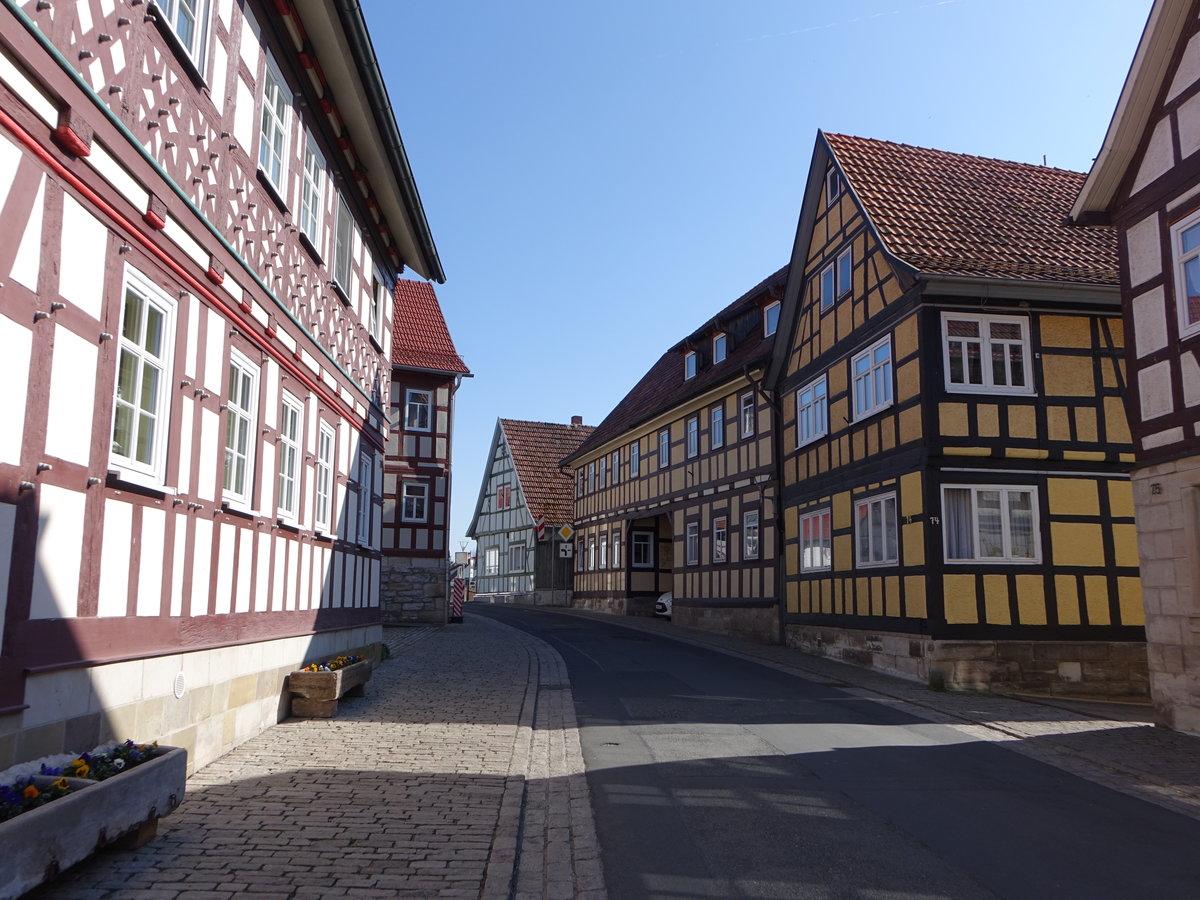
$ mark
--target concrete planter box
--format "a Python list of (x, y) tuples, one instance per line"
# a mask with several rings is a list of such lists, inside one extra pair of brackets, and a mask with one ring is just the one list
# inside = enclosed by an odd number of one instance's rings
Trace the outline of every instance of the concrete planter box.
[[(102, 782), (71, 778), (72, 793), (0, 824), (0, 900), (15, 898), (91, 855), (97, 848), (133, 849), (151, 840), (156, 832), (158, 818), (173, 811), (183, 801), (186, 783), (187, 753), (186, 749), (160, 746), (157, 756)], [(38, 776), (34, 784), (55, 780)]]
[(373, 672), (371, 661), (364, 660), (340, 669), (320, 672), (294, 671), (288, 677), (288, 690), (292, 693), (291, 712), (294, 717), (332, 717), (336, 712), (338, 700), (343, 696), (364, 696), (364, 686)]

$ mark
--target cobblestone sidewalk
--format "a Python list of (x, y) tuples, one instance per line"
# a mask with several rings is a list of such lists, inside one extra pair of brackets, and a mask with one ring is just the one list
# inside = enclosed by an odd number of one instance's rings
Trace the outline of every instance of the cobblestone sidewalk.
[(158, 837), (139, 851), (100, 853), (29, 897), (140, 900), (222, 900), (248, 894), (257, 898), (401, 897), (500, 898), (604, 898), (603, 879), (569, 686), (561, 657), (544, 643), (501, 624), (469, 615), (464, 624), (432, 628), (388, 629), (385, 638), (393, 657), (377, 667), (364, 698), (343, 699), (335, 719), (286, 720), (193, 775), (183, 806), (160, 822)]

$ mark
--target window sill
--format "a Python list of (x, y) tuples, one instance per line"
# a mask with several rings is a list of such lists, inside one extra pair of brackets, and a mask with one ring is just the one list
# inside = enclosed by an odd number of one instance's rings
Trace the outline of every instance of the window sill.
[(1003, 396), (1024, 396), (1033, 397), (1038, 395), (1034, 388), (1005, 388), (989, 387), (981, 385), (973, 385), (945, 384), (946, 393)]
[(287, 203), (278, 189), (264, 170), (260, 166), (256, 168), (256, 178), (260, 185), (266, 192), (281, 212), (285, 215), (291, 213)]
[(351, 301), (345, 289), (335, 277), (330, 283), (335, 293), (344, 305), (349, 306), (351, 305)]
[(148, 475), (132, 470), (117, 468), (108, 469), (106, 480), (106, 486), (110, 488), (149, 497), (160, 499), (175, 495), (177, 491), (165, 485), (153, 476)]
[(233, 515), (244, 519), (251, 520), (255, 518), (254, 512), (247, 507), (234, 504), (228, 501), (223, 501), (220, 506), (221, 513)]
[(320, 266), (324, 266), (324, 260), (322, 255), (308, 236), (303, 230), (299, 230), (298, 234), (300, 243), (316, 264)]

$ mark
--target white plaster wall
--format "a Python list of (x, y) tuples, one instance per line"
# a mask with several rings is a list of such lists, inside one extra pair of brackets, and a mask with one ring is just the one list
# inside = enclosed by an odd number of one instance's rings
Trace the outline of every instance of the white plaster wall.
[(1158, 286), (1134, 298), (1132, 304), (1136, 355), (1141, 358), (1167, 346), (1167, 326), (1165, 298), (1162, 286)]
[(219, 530), (219, 547), (217, 565), (215, 604), (215, 614), (228, 614), (231, 610), (233, 588), (234, 590), (233, 573), (236, 533), (236, 527), (227, 523), (221, 523)]
[(1172, 393), (1170, 362), (1166, 360), (1142, 370), (1138, 373), (1138, 388), (1143, 421), (1166, 415), (1174, 411), (1174, 404)]
[(266, 611), (269, 607), (270, 589), (271, 538), (270, 534), (264, 531), (259, 531), (256, 536), (257, 550), (257, 561), (255, 569), (254, 611), (258, 612)]
[(166, 513), (162, 508), (144, 507), (142, 511), (142, 521), (140, 534), (141, 552), (138, 574), (138, 590), (135, 613), (139, 616), (161, 616), (162, 587), (166, 544)]
[(238, 552), (239, 560), (235, 612), (248, 612), (251, 608), (251, 588), (253, 572), (253, 556), (254, 532), (247, 528), (240, 528), (238, 532)]
[(127, 550), (132, 540), (132, 510), (127, 502), (111, 499), (105, 502), (103, 525), (99, 590), (98, 616), (126, 616), (128, 605), (129, 581), (129, 558)]
[(200, 422), (201, 428), (199, 445), (200, 449), (199, 469), (195, 493), (202, 500), (212, 501), (221, 476), (218, 466), (221, 435), (219, 414), (204, 406), (200, 413)]
[(105, 264), (108, 248), (108, 229), (69, 194), (64, 194), (60, 254), (60, 259), (69, 263), (59, 267), (59, 293), (64, 300), (74, 304), (93, 318), (99, 319), (102, 312)]
[(1131, 286), (1135, 287), (1156, 276), (1161, 272), (1162, 261), (1161, 257), (1159, 224), (1157, 214), (1151, 215), (1129, 228), (1126, 234), (1127, 252), (1129, 263)]
[(186, 542), (190, 525), (190, 517), (176, 516), (174, 523), (174, 548), (172, 566), (169, 613), (173, 617), (179, 617), (182, 613), (183, 594), (185, 590), (184, 577), (186, 558)]
[(39, 499), (39, 526), (30, 612), (30, 619), (57, 618), (73, 618), (77, 615), (81, 562), (79, 548), (83, 547), (86, 497), (84, 493), (50, 485), (42, 485)]
[(211, 560), (213, 524), (211, 520), (200, 518), (194, 518), (195, 535), (193, 556), (193, 574), (190, 586), (191, 597), (189, 607), (189, 614), (193, 616), (208, 615), (208, 598), (211, 573)]
[[(98, 349), (95, 344), (76, 335), (68, 329), (56, 326), (50, 378), (50, 388), (45, 448), (48, 454), (83, 465), (89, 464), (93, 413), (96, 404), (95, 387)], [(168, 385), (164, 382), (161, 389), (168, 390)]]
[(6, 386), (0, 393), (0, 421), (5, 424), (0, 430), (0, 463), (19, 464), (24, 433), (27, 388), (31, 355), (32, 333), (28, 328), (18, 324), (8, 317), (0, 315), (0, 347), (4, 348), (0, 356), (0, 381)]
[[(41, 259), (41, 243), (45, 185), (45, 176), (39, 178), (39, 185), (29, 219), (24, 225), (17, 254), (8, 278), (33, 291), (37, 290)], [(14, 235), (10, 234), (8, 239), (11, 240)], [(20, 223), (12, 223), (14, 227)]]
[(1200, 35), (1194, 35), (1189, 41), (1182, 56), (1167, 96), (1168, 103), (1193, 84), (1200, 78)]
[(1166, 173), (1175, 164), (1169, 116), (1156, 123), (1131, 192), (1136, 194), (1152, 181)]
[(1195, 96), (1181, 104), (1177, 111), (1177, 118), (1179, 134), (1181, 157), (1186, 158), (1200, 148), (1200, 96)]

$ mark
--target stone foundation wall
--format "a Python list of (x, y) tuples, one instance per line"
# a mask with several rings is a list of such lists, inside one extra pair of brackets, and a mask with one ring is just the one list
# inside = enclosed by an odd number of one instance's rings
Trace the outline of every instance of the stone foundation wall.
[(382, 560), (380, 580), (380, 604), (383, 625), (426, 624), (445, 624), (448, 618), (448, 561), (440, 558), (406, 558), (385, 556)]
[(744, 638), (767, 644), (779, 644), (779, 622), (777, 606), (744, 608), (730, 607), (712, 607), (682, 606), (677, 603), (673, 608), (672, 621), (676, 624)]
[(1158, 722), (1167, 727), (1200, 735), (1200, 559), (1196, 551), (1200, 535), (1200, 458), (1193, 457), (1146, 467), (1133, 473), (1132, 478), (1138, 537), (1140, 570), (1145, 608), (1150, 688)]
[[(632, 614), (629, 610), (629, 599), (623, 595), (611, 595), (582, 597), (574, 595), (569, 606), (573, 608), (608, 613), (618, 615)], [(650, 609), (649, 614), (653, 614), (653, 604)]]
[(877, 669), (927, 683), (943, 683), (947, 689), (1134, 700), (1144, 700), (1149, 698), (1146, 645), (1140, 643), (1065, 641), (940, 641), (913, 635), (791, 625), (785, 627), (785, 645), (807, 652)]

